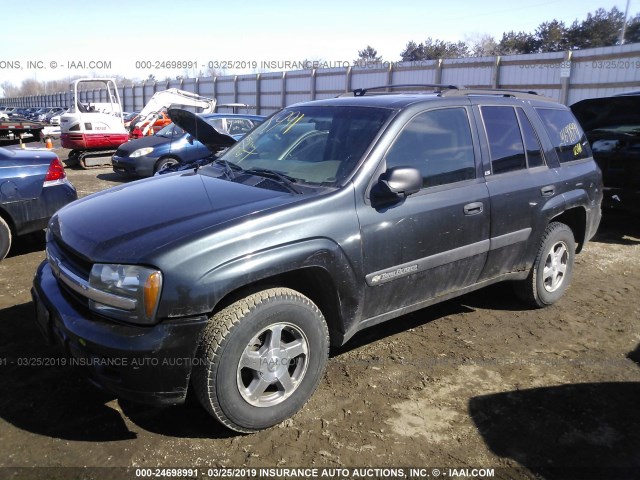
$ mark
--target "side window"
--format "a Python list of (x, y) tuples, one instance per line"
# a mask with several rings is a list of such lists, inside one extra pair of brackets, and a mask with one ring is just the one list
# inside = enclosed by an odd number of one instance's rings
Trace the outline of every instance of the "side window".
[(245, 119), (227, 119), (228, 131), (229, 135), (235, 135), (242, 134), (247, 132), (252, 129), (252, 124), (249, 120)]
[(526, 168), (526, 160), (523, 142), (518, 122), (514, 108), (509, 106), (482, 106), (481, 110), (489, 145), (493, 174), (499, 174), (514, 171)]
[(541, 166), (545, 164), (540, 143), (535, 131), (529, 119), (521, 108), (517, 108), (516, 110), (521, 127), (524, 140), (528, 167), (531, 168)]
[(467, 112), (464, 108), (446, 108), (424, 112), (412, 119), (404, 128), (386, 154), (386, 167), (407, 166), (417, 168), (422, 174), (424, 188), (452, 183), (475, 178), (475, 164), (471, 133)]
[(223, 119), (221, 118), (213, 118), (206, 121), (215, 128), (217, 131), (222, 133), (226, 133), (223, 123)]
[(592, 156), (591, 150), (585, 135), (571, 111), (546, 108), (536, 108), (536, 110), (542, 120), (561, 163), (587, 158)]

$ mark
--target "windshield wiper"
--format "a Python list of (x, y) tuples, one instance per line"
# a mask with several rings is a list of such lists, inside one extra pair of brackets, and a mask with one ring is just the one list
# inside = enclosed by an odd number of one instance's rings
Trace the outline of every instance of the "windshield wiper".
[(246, 173), (262, 176), (280, 181), (280, 183), (286, 186), (291, 192), (298, 194), (302, 194), (302, 192), (293, 184), (298, 180), (293, 177), (283, 174), (274, 170), (263, 168), (251, 168), (243, 171)]

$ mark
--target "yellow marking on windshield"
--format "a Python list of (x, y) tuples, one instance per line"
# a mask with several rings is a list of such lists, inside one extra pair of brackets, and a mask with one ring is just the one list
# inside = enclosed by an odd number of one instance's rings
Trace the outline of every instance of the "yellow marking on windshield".
[(289, 125), (287, 129), (282, 133), (285, 134), (296, 124), (304, 117), (304, 114), (303, 114), (299, 116), (294, 122)]

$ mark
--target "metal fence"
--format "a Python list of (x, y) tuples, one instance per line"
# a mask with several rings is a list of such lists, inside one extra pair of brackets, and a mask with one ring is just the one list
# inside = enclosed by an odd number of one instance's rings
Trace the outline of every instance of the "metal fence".
[[(640, 43), (619, 46), (553, 53), (435, 60), (411, 62), (385, 62), (336, 68), (311, 68), (304, 70), (226, 76), (204, 77), (165, 81), (147, 81), (119, 87), (124, 111), (140, 110), (156, 92), (174, 87), (218, 100), (218, 104), (241, 103), (253, 106), (258, 114), (268, 115), (285, 106), (298, 102), (333, 97), (353, 89), (392, 84), (444, 84), (463, 85), (470, 88), (501, 88), (536, 91), (565, 104), (570, 105), (585, 98), (602, 97), (622, 92), (640, 89)], [(25, 107), (70, 105), (71, 93), (59, 93), (26, 97), (0, 99), (1, 105)], [(106, 91), (97, 89), (84, 91), (80, 95), (83, 102), (106, 102)]]

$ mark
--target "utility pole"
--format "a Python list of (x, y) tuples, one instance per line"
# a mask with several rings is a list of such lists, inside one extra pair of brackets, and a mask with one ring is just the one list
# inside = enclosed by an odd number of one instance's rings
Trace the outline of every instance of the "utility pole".
[(625, 38), (627, 20), (628, 12), (629, 8), (630, 0), (627, 0), (623, 24), (620, 35), (619, 40), (619, 44), (622, 45), (624, 44)]

